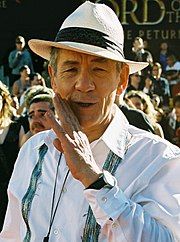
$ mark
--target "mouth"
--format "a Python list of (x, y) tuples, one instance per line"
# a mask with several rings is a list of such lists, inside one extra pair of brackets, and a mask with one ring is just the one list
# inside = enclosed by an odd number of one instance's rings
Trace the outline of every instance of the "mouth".
[(84, 108), (91, 107), (94, 105), (95, 105), (95, 103), (83, 102), (76, 102), (75, 104), (79, 106)]

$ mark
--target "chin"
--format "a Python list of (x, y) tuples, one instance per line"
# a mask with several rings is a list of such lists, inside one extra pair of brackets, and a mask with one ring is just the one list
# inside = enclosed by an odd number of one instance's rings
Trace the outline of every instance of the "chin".
[(85, 118), (86, 119), (79, 119), (80, 126), (84, 129), (85, 129), (95, 126), (97, 123), (98, 122), (94, 120), (90, 120)]

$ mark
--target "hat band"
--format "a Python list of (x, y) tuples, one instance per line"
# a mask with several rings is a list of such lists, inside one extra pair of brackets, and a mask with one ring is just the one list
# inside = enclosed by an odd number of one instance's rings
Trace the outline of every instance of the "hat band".
[(124, 58), (124, 53), (123, 55), (122, 46), (124, 46), (120, 43), (117, 44), (113, 39), (113, 41), (109, 40), (111, 38), (106, 34), (104, 33), (93, 29), (77, 27), (70, 27), (68, 28), (62, 29), (58, 32), (56, 37), (55, 40), (57, 42), (67, 41), (72, 42), (82, 43), (85, 44), (92, 45), (103, 48), (107, 49), (109, 48), (113, 50), (114, 51), (118, 51), (123, 58)]

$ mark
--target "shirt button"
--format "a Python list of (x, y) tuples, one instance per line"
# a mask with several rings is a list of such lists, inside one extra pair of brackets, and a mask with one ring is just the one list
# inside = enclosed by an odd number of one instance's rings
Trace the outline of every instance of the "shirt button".
[(53, 231), (55, 235), (58, 235), (59, 233), (58, 229), (54, 229), (54, 231)]
[(105, 197), (103, 197), (101, 198), (102, 202), (106, 203), (107, 202), (107, 198)]
[(63, 190), (64, 193), (67, 192), (67, 188), (64, 187)]

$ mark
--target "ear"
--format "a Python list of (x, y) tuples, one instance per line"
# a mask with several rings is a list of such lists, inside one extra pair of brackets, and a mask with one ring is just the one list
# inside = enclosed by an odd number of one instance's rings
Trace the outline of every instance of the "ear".
[(48, 71), (50, 78), (51, 82), (51, 86), (54, 92), (56, 92), (57, 88), (55, 80), (55, 72), (52, 66), (50, 65), (48, 65)]
[(123, 63), (121, 68), (120, 75), (120, 82), (119, 82), (116, 94), (119, 95), (125, 90), (128, 84), (129, 70), (129, 66), (127, 64)]

